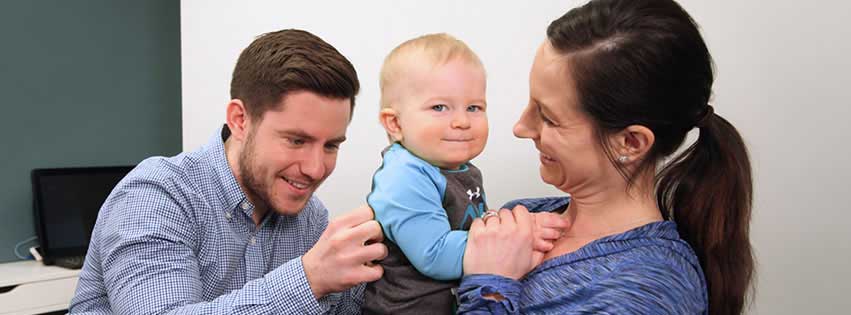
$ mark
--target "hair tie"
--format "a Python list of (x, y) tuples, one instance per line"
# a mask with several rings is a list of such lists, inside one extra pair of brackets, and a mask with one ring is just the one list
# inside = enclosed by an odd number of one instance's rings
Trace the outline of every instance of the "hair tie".
[(705, 127), (706, 125), (714, 115), (714, 110), (712, 106), (708, 104), (705, 107), (705, 108), (701, 114), (699, 115), (697, 121), (696, 119), (695, 127), (700, 128)]

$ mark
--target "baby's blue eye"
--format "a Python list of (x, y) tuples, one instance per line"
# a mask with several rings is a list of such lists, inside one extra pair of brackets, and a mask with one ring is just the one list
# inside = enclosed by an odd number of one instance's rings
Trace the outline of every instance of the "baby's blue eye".
[(432, 110), (440, 112), (447, 110), (449, 108), (445, 105), (443, 104), (440, 104), (432, 106)]
[(470, 112), (475, 112), (482, 111), (482, 107), (478, 105), (471, 105), (467, 107), (467, 111)]

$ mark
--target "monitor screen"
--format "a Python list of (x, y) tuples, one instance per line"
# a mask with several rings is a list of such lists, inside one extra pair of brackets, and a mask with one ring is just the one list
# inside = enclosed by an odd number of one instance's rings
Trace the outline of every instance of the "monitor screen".
[(32, 174), (35, 224), (42, 249), (45, 257), (55, 257), (85, 255), (98, 212), (100, 208), (114, 187), (133, 167), (129, 166), (112, 167), (40, 169), (33, 170)]

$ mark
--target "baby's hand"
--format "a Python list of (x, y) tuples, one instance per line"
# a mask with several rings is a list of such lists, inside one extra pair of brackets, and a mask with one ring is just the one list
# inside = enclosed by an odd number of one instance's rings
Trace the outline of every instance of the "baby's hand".
[(551, 250), (554, 246), (554, 242), (558, 240), (561, 236), (569, 227), (568, 221), (562, 218), (559, 214), (546, 212), (537, 212), (532, 215), (534, 222), (534, 227), (533, 234), (534, 240), (533, 249), (538, 252), (545, 253)]

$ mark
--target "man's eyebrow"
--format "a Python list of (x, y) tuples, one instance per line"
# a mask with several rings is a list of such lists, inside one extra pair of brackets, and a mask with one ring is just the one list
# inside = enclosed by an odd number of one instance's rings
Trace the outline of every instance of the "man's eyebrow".
[[(302, 130), (298, 129), (290, 129), (288, 130), (281, 130), (277, 133), (282, 136), (298, 137), (308, 141), (313, 141), (317, 139)], [(346, 135), (330, 139), (328, 142), (333, 143), (341, 143), (347, 140)]]
[(347, 140), (346, 136), (342, 136), (340, 137), (334, 138), (329, 141), (329, 142), (334, 143), (342, 143), (346, 141)]
[(297, 129), (291, 129), (289, 130), (281, 130), (277, 132), (279, 135), (284, 136), (296, 137), (301, 138), (307, 140), (315, 140), (315, 138), (307, 133), (301, 130)]

